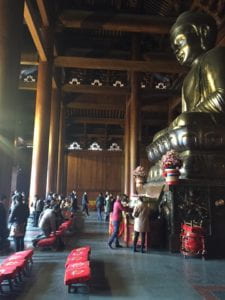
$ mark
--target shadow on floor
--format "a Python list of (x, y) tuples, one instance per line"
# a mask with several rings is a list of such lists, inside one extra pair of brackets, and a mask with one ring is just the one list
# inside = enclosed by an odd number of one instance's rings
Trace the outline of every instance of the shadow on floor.
[(111, 291), (110, 286), (107, 280), (105, 273), (105, 266), (103, 261), (97, 260), (92, 260), (91, 263), (92, 276), (90, 289), (90, 293), (95, 294), (100, 294), (111, 295)]

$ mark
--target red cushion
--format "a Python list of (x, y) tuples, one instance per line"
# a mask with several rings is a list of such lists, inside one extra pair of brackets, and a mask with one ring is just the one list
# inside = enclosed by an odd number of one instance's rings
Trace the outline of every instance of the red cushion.
[(87, 257), (87, 260), (89, 256), (89, 252), (85, 250), (78, 251), (74, 251), (74, 250), (70, 252), (68, 256), (68, 257), (77, 256), (83, 256)]
[(75, 253), (81, 253), (88, 252), (90, 255), (91, 251), (91, 247), (89, 246), (84, 246), (82, 247), (73, 249), (70, 253), (70, 254)]
[(66, 224), (61, 224), (58, 229), (60, 230), (64, 230), (65, 231), (67, 229), (68, 225)]
[(87, 257), (83, 256), (72, 256), (68, 257), (66, 261), (65, 266), (66, 267), (71, 264), (84, 262), (88, 260)]
[(70, 220), (63, 222), (59, 227), (59, 229), (63, 228), (67, 228), (67, 229), (71, 226), (73, 221), (71, 220)]
[(1, 276), (5, 279), (10, 279), (15, 277), (17, 273), (17, 269), (18, 270), (16, 266), (0, 266), (0, 276)]
[(58, 230), (56, 232), (56, 236), (60, 236), (63, 235), (63, 234), (65, 230), (63, 229)]
[(60, 229), (62, 230), (58, 230), (54, 233), (56, 234), (52, 233), (51, 232), (50, 237), (58, 236), (56, 237), (61, 236), (62, 236), (64, 232), (64, 230)]
[(89, 253), (86, 251), (82, 251), (80, 252), (71, 252), (68, 256), (67, 258), (78, 257), (83, 257), (86, 259), (84, 260), (89, 260)]
[(89, 267), (82, 267), (84, 268), (73, 269), (69, 269), (65, 271), (64, 281), (65, 285), (75, 284), (78, 283), (86, 282), (86, 281), (90, 280), (91, 276), (91, 272)]
[(88, 261), (84, 261), (86, 262), (71, 263), (68, 265), (66, 269), (68, 270), (71, 269), (77, 269), (86, 267), (90, 267), (90, 262)]
[(10, 260), (25, 259), (30, 259), (33, 255), (34, 252), (33, 249), (27, 249), (29, 250), (20, 251), (15, 253), (11, 255), (6, 259)]
[(52, 236), (52, 237), (45, 238), (39, 241), (38, 240), (37, 246), (40, 247), (44, 247), (53, 246), (56, 241), (56, 236)]
[(12, 260), (10, 261), (6, 259), (6, 260), (3, 261), (1, 265), (1, 267), (15, 267), (19, 270), (23, 269), (24, 268), (26, 264), (26, 260)]

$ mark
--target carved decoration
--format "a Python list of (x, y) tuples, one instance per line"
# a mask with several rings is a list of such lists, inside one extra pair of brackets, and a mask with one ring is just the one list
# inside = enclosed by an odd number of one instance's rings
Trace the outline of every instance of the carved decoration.
[(79, 78), (72, 78), (72, 80), (68, 82), (70, 83), (68, 84), (75, 85), (80, 85), (81, 83), (82, 82), (77, 79)]
[(79, 146), (81, 145), (77, 143), (79, 142), (73, 142), (73, 143), (69, 145), (68, 150), (82, 150), (81, 146)]
[(23, 80), (23, 81), (27, 83), (32, 82), (36, 82), (36, 78), (35, 78), (31, 75), (26, 76)]
[(88, 150), (97, 151), (102, 151), (103, 150), (97, 142), (93, 142), (88, 149)]
[(122, 150), (118, 144), (116, 143), (112, 143), (109, 148), (108, 151), (122, 151)]

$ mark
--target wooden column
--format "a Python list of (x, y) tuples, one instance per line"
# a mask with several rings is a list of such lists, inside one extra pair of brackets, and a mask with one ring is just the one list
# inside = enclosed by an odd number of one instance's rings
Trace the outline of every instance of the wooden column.
[(45, 197), (46, 187), (47, 168), (48, 156), (49, 132), (50, 118), (51, 100), (52, 78), (52, 61), (46, 62), (40, 62), (38, 68), (37, 92), (36, 99), (35, 117), (34, 126), (33, 148), (32, 163), (31, 173), (30, 196), (30, 200), (31, 202), (35, 194), (37, 194), (42, 197)]
[(57, 178), (57, 193), (61, 193), (65, 192), (63, 190), (64, 170), (64, 161), (65, 163), (64, 156), (65, 138), (65, 107), (63, 103), (61, 101), (60, 115), (59, 132), (59, 136), (58, 155), (58, 159)]
[(15, 119), (16, 114), (18, 83), (20, 62), (23, 19), (24, 0), (1, 0), (0, 3), (0, 193), (5, 195), (9, 198), (11, 191), (11, 180), (14, 157)]
[[(139, 74), (136, 72), (131, 72), (131, 89), (130, 110), (130, 195), (132, 195), (136, 193), (135, 184), (134, 179), (132, 174), (133, 170), (137, 167), (138, 163), (138, 135), (139, 129), (138, 131), (139, 113), (138, 93), (139, 87)], [(139, 53), (139, 49), (138, 36), (134, 34), (133, 38), (132, 51), (132, 58), (134, 59), (138, 57)]]
[(51, 103), (51, 109), (50, 128), (49, 139), (48, 160), (47, 177), (46, 190), (46, 194), (50, 192), (56, 192), (57, 173), (58, 163), (58, 156), (59, 128), (60, 106), (60, 97), (61, 93), (60, 93), (59, 89), (55, 88), (52, 90)]
[(127, 100), (126, 105), (125, 124), (125, 128), (124, 151), (124, 193), (128, 195), (130, 194), (130, 153), (130, 102), (131, 101)]

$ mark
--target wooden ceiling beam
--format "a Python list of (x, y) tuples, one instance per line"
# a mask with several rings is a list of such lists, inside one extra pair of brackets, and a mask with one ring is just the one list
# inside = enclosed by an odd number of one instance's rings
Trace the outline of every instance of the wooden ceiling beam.
[(38, 56), (36, 52), (31, 52), (29, 53), (22, 53), (21, 55), (21, 59), (20, 64), (25, 65), (38, 65)]
[[(119, 95), (116, 97), (113, 95), (101, 95), (101, 97), (100, 97), (96, 94), (89, 95), (83, 94), (77, 94), (73, 96), (75, 97), (69, 97), (69, 102), (74, 102), (91, 103), (89, 102), (98, 104), (103, 103), (118, 104), (125, 103), (126, 99), (126, 97), (122, 95), (123, 96)], [(66, 100), (66, 97), (65, 98)]]
[[(87, 134), (81, 133), (73, 133), (69, 135), (71, 136), (69, 137), (76, 137), (83, 138), (87, 137), (88, 138), (93, 137), (100, 138), (104, 137), (105, 139), (105, 133), (85, 133)], [(113, 134), (107, 133), (107, 137), (112, 138), (123, 138), (124, 135), (122, 134)]]
[[(32, 82), (26, 83), (25, 82), (21, 80), (19, 83), (19, 89), (21, 90), (25, 90), (36, 91), (37, 82), (36, 84), (36, 82)], [(52, 88), (58, 88), (59, 85), (58, 84), (56, 80), (55, 81), (55, 77), (53, 77), (52, 80)]]
[(74, 85), (66, 84), (62, 86), (62, 91), (66, 92), (75, 93), (95, 94), (100, 94), (119, 95), (129, 95), (130, 93), (130, 89), (128, 88), (120, 87), (122, 88), (114, 87), (106, 87), (100, 86), (82, 85)]
[(91, 124), (102, 124), (111, 125), (113, 124), (124, 125), (124, 120), (118, 119), (108, 118), (110, 119), (105, 119), (101, 118), (97, 119), (87, 118), (83, 118), (83, 117), (79, 119), (79, 117), (77, 117), (72, 120), (73, 119), (72, 117), (68, 118), (70, 119), (69, 123), (78, 124), (84, 124), (82, 123)]
[(45, 4), (45, 1), (43, 0), (36, 0), (37, 6), (39, 10), (43, 25), (43, 26), (48, 27), (49, 25), (49, 20)]
[(22, 90), (31, 90), (36, 91), (36, 82), (32, 82), (26, 83), (21, 80), (19, 83), (19, 89)]
[(183, 72), (187, 70), (182, 67), (174, 60), (166, 58), (161, 58), (163, 57), (158, 58), (154, 57), (154, 59), (148, 61), (134, 60), (111, 59), (91, 58), (63, 56), (59, 56), (55, 58), (54, 63), (56, 67), (74, 68), (91, 69), (119, 70), (124, 71), (152, 72), (178, 73)]
[[(92, 104), (97, 106), (102, 105), (110, 105), (114, 106), (125, 105), (126, 97), (119, 97), (119, 96), (123, 96), (130, 95), (129, 88), (107, 87), (86, 86), (78, 85), (80, 86), (67, 85), (62, 86), (62, 91), (65, 92), (76, 93), (80, 94), (79, 99), (75, 98), (69, 101), (68, 107), (72, 105), (77, 102), (78, 103), (83, 103), (84, 106), (87, 107), (87, 105)], [(141, 105), (143, 111), (151, 111), (153, 109), (153, 106), (160, 105), (162, 110), (162, 104), (167, 108), (169, 103), (171, 99), (179, 97), (180, 93), (176, 91), (170, 90), (157, 90), (145, 88), (146, 89), (140, 89), (139, 94), (140, 101)], [(26, 90), (36, 90), (36, 82), (25, 83), (21, 80), (19, 84), (19, 89)], [(108, 98), (100, 98), (91, 100), (86, 98), (85, 94), (92, 95), (90, 94), (97, 95), (110, 95), (111, 98), (107, 97)], [(119, 98), (113, 98), (113, 96), (118, 96)]]
[(158, 34), (164, 34), (168, 33), (171, 27), (175, 20), (174, 18), (167, 18), (159, 16), (135, 15), (110, 13), (104, 12), (66, 10), (60, 15), (59, 19), (64, 27), (68, 28), (85, 29), (100, 29), (105, 30), (127, 32), (151, 33)]
[(67, 108), (78, 109), (89, 109), (106, 110), (119, 110), (124, 111), (125, 109), (125, 101), (123, 106), (123, 104), (101, 103), (97, 103), (89, 102), (72, 102), (67, 105)]
[(36, 48), (40, 58), (43, 62), (47, 61), (47, 55), (41, 35), (38, 28), (38, 24), (36, 22), (35, 17), (35, 13), (32, 9), (32, 7), (29, 0), (27, 0), (25, 1), (24, 10), (24, 18), (29, 30)]

